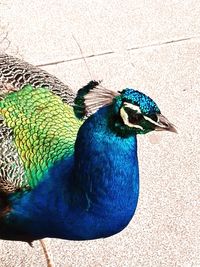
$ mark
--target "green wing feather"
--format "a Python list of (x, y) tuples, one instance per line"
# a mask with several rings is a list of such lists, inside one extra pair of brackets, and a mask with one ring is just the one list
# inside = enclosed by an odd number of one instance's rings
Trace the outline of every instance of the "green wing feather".
[[(78, 130), (82, 122), (75, 117), (72, 107), (64, 103), (61, 98), (55, 95), (46, 88), (35, 88), (28, 85), (16, 92), (12, 92), (6, 95), (0, 102), (0, 121), (1, 127), (0, 131), (2, 136), (4, 126), (8, 134), (7, 140), (1, 140), (2, 151), (4, 151), (0, 156), (0, 161), (4, 166), (0, 165), (1, 170), (0, 175), (0, 190), (5, 191), (14, 191), (25, 188), (34, 188), (43, 177), (50, 167), (63, 158), (68, 157), (73, 153), (76, 137)], [(5, 154), (10, 144), (11, 157), (5, 160), (6, 156)], [(3, 137), (5, 138), (5, 132)], [(7, 168), (7, 171), (3, 170)]]

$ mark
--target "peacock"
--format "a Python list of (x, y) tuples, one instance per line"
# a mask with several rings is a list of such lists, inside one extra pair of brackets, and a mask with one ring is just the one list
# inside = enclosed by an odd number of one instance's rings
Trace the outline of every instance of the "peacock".
[(139, 192), (139, 174), (137, 152), (137, 134), (145, 134), (152, 131), (167, 131), (176, 132), (175, 126), (164, 117), (156, 103), (148, 96), (134, 89), (128, 88), (115, 92), (102, 86), (101, 82), (91, 81), (80, 89), (76, 95), (55, 77), (40, 69), (13, 57), (6, 55), (0, 55), (0, 149), (0, 239), (24, 241), (29, 243), (46, 237), (73, 240), (88, 240), (108, 237), (121, 231), (127, 226), (134, 214), (137, 205)]

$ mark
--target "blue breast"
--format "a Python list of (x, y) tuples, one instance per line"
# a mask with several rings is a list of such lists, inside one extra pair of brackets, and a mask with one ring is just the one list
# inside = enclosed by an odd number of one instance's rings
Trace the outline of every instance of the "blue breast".
[(22, 196), (12, 198), (12, 211), (7, 217), (7, 222), (12, 225), (12, 232), (19, 234), (29, 235), (34, 239), (46, 237), (52, 237), (77, 240), (93, 239), (110, 236), (122, 230), (130, 221), (135, 211), (137, 205), (139, 190), (139, 181), (137, 151), (137, 144), (135, 136), (124, 138), (116, 135), (109, 127), (108, 120), (109, 106), (101, 109), (87, 120), (82, 126), (79, 131), (75, 146), (75, 153), (73, 157), (64, 159), (52, 168), (38, 187)]

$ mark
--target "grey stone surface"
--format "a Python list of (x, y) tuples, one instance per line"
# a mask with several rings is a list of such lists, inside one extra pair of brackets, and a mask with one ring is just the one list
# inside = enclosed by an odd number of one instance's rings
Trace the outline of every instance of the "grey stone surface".
[[(32, 63), (40, 65), (51, 63), (43, 68), (54, 74), (76, 90), (91, 79), (103, 79), (105, 86), (112, 89), (119, 90), (129, 86), (137, 88), (151, 96), (159, 105), (163, 113), (177, 126), (178, 135), (167, 133), (154, 133), (138, 137), (139, 143), (140, 177), (141, 184), (139, 204), (133, 220), (125, 230), (117, 235), (107, 239), (87, 242), (76, 242), (52, 239), (45, 240), (55, 266), (62, 267), (126, 267), (175, 267), (194, 267), (200, 266), (200, 151), (199, 125), (200, 113), (200, 2), (195, 0), (180, 1), (176, 0), (151, 0), (147, 1), (133, 0), (90, 1), (72, 0), (67, 1), (59, 0), (25, 0), (0, 0), (0, 50), (20, 57)], [(39, 242), (35, 242), (33, 249), (26, 244), (8, 241), (0, 241), (0, 266), (4, 267), (25, 266), (45, 266), (46, 264)], [(78, 42), (86, 59), (90, 74), (85, 64), (76, 41)], [(55, 64), (60, 61), (64, 63)]]

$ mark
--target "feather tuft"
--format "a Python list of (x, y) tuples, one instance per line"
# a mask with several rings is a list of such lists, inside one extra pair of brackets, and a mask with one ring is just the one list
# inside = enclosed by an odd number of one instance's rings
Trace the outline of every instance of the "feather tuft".
[(87, 85), (81, 88), (78, 92), (74, 102), (74, 111), (77, 118), (82, 119), (86, 118), (97, 111), (100, 108), (107, 105), (111, 104), (114, 98), (120, 94), (119, 92), (115, 92), (105, 88), (104, 87), (100, 85), (101, 81), (90, 81)]

